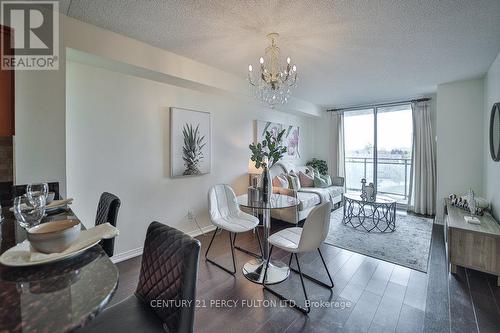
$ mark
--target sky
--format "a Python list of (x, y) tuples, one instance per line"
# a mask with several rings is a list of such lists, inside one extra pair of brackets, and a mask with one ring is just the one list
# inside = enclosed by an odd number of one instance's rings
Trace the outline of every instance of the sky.
[[(378, 134), (378, 150), (390, 150), (396, 148), (405, 148), (410, 149), (412, 145), (412, 119), (410, 106), (408, 106), (386, 109), (379, 109), (377, 118)], [(354, 111), (345, 113), (344, 123), (345, 135), (345, 147), (346, 153), (356, 150), (362, 149), (368, 144), (374, 145), (374, 117), (373, 113), (368, 113), (372, 110), (366, 110), (364, 111)], [(391, 112), (382, 112), (384, 111), (393, 111)]]

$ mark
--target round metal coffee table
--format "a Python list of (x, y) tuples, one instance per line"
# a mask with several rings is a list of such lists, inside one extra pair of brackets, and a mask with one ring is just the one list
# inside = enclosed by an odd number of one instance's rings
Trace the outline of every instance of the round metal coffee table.
[(381, 195), (377, 195), (375, 200), (363, 200), (360, 193), (347, 193), (344, 195), (343, 222), (345, 224), (350, 224), (352, 227), (357, 228), (361, 227), (368, 232), (374, 231), (383, 232), (394, 232), (396, 228), (396, 200), (386, 196)]
[[(297, 198), (280, 194), (272, 194), (268, 203), (265, 203), (261, 201), (252, 201), (248, 199), (248, 195), (245, 194), (237, 197), (237, 201), (240, 206), (252, 209), (253, 211), (257, 212), (261, 211), (263, 218), (264, 239), (263, 244), (263, 259), (252, 259), (243, 266), (243, 275), (250, 281), (261, 284), (263, 283), (264, 269), (269, 256), (269, 248), (268, 239), (270, 231), (270, 224), (271, 210), (276, 209), (290, 208), (298, 206), (300, 202)], [(283, 281), (289, 276), (289, 267), (280, 261), (272, 260), (269, 264), (266, 279), (266, 284), (275, 284)]]

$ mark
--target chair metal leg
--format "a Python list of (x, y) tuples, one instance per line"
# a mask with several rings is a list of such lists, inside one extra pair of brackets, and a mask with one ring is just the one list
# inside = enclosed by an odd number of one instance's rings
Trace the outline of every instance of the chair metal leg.
[(318, 247), (318, 252), (319, 254), (326, 271), (330, 281), (330, 285), (324, 285), (329, 288), (333, 288), (334, 287), (334, 283), (332, 278), (325, 261), (319, 248)]
[[(271, 257), (273, 246), (271, 246), (268, 259), (266, 263), (263, 280), (263, 286), (264, 290), (266, 290), (270, 292), (282, 300), (287, 302), (291, 304), (291, 305), (305, 314), (307, 314), (311, 311), (309, 306), (303, 307), (298, 306), (294, 301), (287, 298), (281, 294), (275, 291), (268, 287), (265, 283), (269, 264)], [(297, 255), (295, 254), (296, 262), (299, 269), (300, 278), (305, 298), (306, 305), (307, 304), (309, 303), (306, 290), (301, 271), (300, 272), (300, 267)], [(293, 252), (290, 258), (290, 262), (293, 255)]]
[[(303, 276), (309, 280), (314, 282), (320, 285), (330, 289), (334, 287), (334, 283), (331, 276), (323, 257), (321, 252), (319, 248), (318, 247), (318, 251), (324, 267), (327, 273), (328, 277), (330, 281), (330, 285), (316, 279), (304, 273), (302, 273)], [(292, 268), (290, 264), (289, 264), (290, 269), (296, 273), (300, 273), (296, 269)], [(291, 257), (290, 259), (290, 263), (291, 263)]]
[(260, 237), (258, 231), (257, 232), (257, 237), (259, 245), (259, 250), (260, 248), (261, 255), (258, 254), (242, 248), (238, 246), (235, 245), (236, 235), (237, 235), (235, 232), (233, 239), (233, 244), (234, 248), (249, 255), (253, 256), (260, 259), (261, 258), (263, 257), (263, 252), (261, 244)]
[(214, 239), (217, 233), (219, 228), (217, 227), (213, 235), (205, 254), (205, 260), (218, 267), (222, 269), (232, 275), (235, 275), (236, 271), (233, 240), (232, 239), (231, 234), (232, 233), (228, 232), (229, 236), (229, 241), (231, 249), (232, 258), (233, 266), (233, 272), (210, 259), (208, 257), (208, 253), (210, 249)]
[(297, 266), (299, 271), (299, 274), (303, 290), (305, 298), (306, 306), (305, 308), (298, 308), (302, 311), (306, 311), (304, 312), (308, 313), (310, 312), (310, 308), (307, 294), (304, 283), (303, 276), (300, 266), (298, 258), (298, 256), (295, 252), (295, 257)]

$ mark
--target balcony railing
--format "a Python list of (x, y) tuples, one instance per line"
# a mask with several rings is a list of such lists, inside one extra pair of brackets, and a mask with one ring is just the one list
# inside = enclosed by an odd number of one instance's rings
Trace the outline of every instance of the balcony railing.
[[(405, 158), (379, 157), (377, 167), (377, 193), (388, 195), (394, 197), (401, 202), (406, 202), (408, 195), (411, 165), (411, 158)], [(346, 157), (345, 161), (346, 169), (346, 186), (347, 190), (361, 190), (361, 178), (366, 178), (368, 183), (373, 181), (373, 167), (374, 159), (367, 157)]]

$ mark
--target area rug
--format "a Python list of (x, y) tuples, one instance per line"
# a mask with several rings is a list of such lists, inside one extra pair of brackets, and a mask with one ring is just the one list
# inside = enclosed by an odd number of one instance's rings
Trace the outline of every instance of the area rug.
[(329, 233), (325, 242), (329, 244), (362, 254), (420, 271), (427, 272), (429, 254), (433, 222), (432, 219), (398, 213), (396, 217), (396, 231), (386, 233), (374, 232), (367, 232), (361, 227), (355, 229), (349, 224), (345, 225), (342, 223), (343, 215), (343, 209), (341, 208), (332, 212)]

